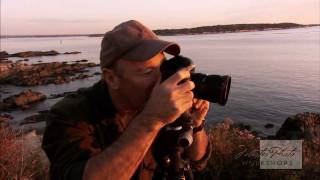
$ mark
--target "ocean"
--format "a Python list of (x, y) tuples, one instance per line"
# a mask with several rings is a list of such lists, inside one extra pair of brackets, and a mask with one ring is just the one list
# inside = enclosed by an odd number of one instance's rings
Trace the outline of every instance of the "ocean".
[[(223, 106), (212, 104), (206, 119), (208, 123), (219, 122), (228, 117), (237, 123), (243, 123), (249, 125), (262, 135), (273, 135), (284, 121), (289, 117), (301, 112), (320, 112), (320, 26), (314, 27), (291, 29), (234, 33), (172, 36), (163, 36), (159, 38), (179, 43), (182, 49), (181, 54), (192, 59), (196, 66), (196, 71), (207, 74), (230, 75), (232, 79), (230, 94), (227, 104)], [(99, 54), (102, 37), (47, 37), (45, 38), (17, 38), (1, 39), (1, 49), (11, 53), (26, 51), (41, 51), (55, 50), (59, 52), (81, 51), (81, 54), (52, 56), (28, 58), (28, 63), (63, 61), (71, 61), (85, 59), (99, 64)], [(0, 90), (2, 99), (25, 89), (30, 89), (41, 92), (47, 95), (75, 90), (82, 87), (87, 87), (99, 80), (100, 76), (95, 76), (90, 78), (71, 82), (67, 84), (26, 87), (19, 87), (8, 85), (1, 85)], [(21, 120), (41, 110), (45, 110), (61, 99), (49, 99), (36, 104), (27, 110), (18, 110), (10, 112), (14, 117), (12, 124), (18, 125)], [(44, 128), (45, 122), (29, 125), (23, 128)], [(263, 126), (268, 123), (276, 125), (268, 130)], [(90, 71), (95, 72), (101, 70), (97, 67)], [(13, 61), (23, 58), (8, 58)]]

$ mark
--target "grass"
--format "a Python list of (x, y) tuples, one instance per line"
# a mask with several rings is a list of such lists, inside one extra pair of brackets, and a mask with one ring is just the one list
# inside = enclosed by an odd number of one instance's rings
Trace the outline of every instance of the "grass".
[(41, 150), (39, 146), (36, 146), (30, 142), (35, 136), (32, 134), (23, 134), (21, 130), (14, 130), (10, 127), (0, 128), (0, 179), (15, 180), (25, 179), (23, 180), (32, 179), (38, 179), (44, 180), (48, 179), (48, 165), (45, 165), (43, 160), (41, 156)]
[(317, 179), (320, 175), (320, 144), (315, 143), (310, 140), (304, 140), (302, 145), (303, 149), (302, 156), (303, 158), (302, 169), (296, 170), (291, 170), (274, 169), (268, 170), (264, 169), (260, 169), (259, 142), (260, 137), (257, 137), (251, 132), (247, 130), (241, 130), (232, 125), (231, 120), (225, 120), (224, 123), (220, 123), (214, 126), (207, 127), (208, 136), (213, 146), (211, 157), (205, 170), (200, 175), (199, 179), (230, 179), (228, 180), (237, 179), (277, 179), (287, 180), (304, 179)]

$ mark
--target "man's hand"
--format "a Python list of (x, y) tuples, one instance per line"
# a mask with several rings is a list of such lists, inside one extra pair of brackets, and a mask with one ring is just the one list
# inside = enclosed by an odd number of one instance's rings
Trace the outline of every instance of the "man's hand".
[(153, 89), (149, 99), (146, 104), (141, 114), (142, 114), (152, 121), (159, 123), (163, 126), (170, 123), (174, 121), (183, 113), (192, 107), (193, 103), (193, 98), (194, 96), (192, 90), (195, 86), (193, 82), (189, 80), (179, 84), (182, 80), (190, 78), (190, 71), (194, 68), (194, 64), (190, 66), (182, 69), (177, 72), (161, 83), (160, 84), (160, 79)]
[[(202, 130), (194, 134), (193, 141), (193, 143), (185, 151), (188, 158), (192, 161), (197, 161), (203, 158), (206, 153), (207, 149), (208, 142), (208, 138), (205, 132), (205, 131)], [(190, 112), (194, 127), (199, 127), (205, 118), (209, 109), (209, 102), (205, 100), (193, 98), (193, 106)], [(202, 169), (203, 167), (199, 168)]]
[(196, 127), (200, 126), (203, 120), (205, 120), (205, 116), (206, 116), (209, 109), (210, 102), (205, 100), (199, 99), (194, 98), (193, 101), (193, 106), (191, 110), (191, 117), (194, 123), (194, 127)]

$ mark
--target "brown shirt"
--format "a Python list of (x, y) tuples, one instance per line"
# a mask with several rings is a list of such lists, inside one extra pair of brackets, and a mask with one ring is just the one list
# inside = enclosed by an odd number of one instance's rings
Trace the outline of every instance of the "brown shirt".
[[(48, 157), (51, 163), (50, 170), (51, 179), (64, 179), (73, 180), (82, 179), (83, 171), (86, 163), (91, 157), (100, 153), (119, 137), (123, 132), (127, 125), (123, 119), (125, 117), (118, 113), (112, 102), (107, 90), (107, 86), (103, 81), (99, 81), (91, 87), (79, 89), (76, 93), (70, 94), (56, 104), (51, 108), (46, 120), (47, 124), (43, 139), (42, 146)], [(140, 165), (131, 179), (152, 179), (157, 166), (153, 153), (149, 150)], [(205, 156), (202, 160), (192, 163), (194, 170), (200, 170), (204, 168), (210, 155), (211, 149), (209, 145)]]

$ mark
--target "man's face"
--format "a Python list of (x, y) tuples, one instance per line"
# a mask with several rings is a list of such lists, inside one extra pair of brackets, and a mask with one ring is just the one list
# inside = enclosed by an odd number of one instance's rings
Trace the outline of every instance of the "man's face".
[(161, 75), (160, 71), (160, 67), (161, 63), (166, 59), (163, 53), (159, 53), (150, 59), (145, 61), (134, 61), (122, 60), (118, 61), (116, 74), (119, 80), (119, 86), (118, 91), (122, 96), (129, 106), (137, 110), (141, 110), (148, 99), (154, 86), (157, 82)]

